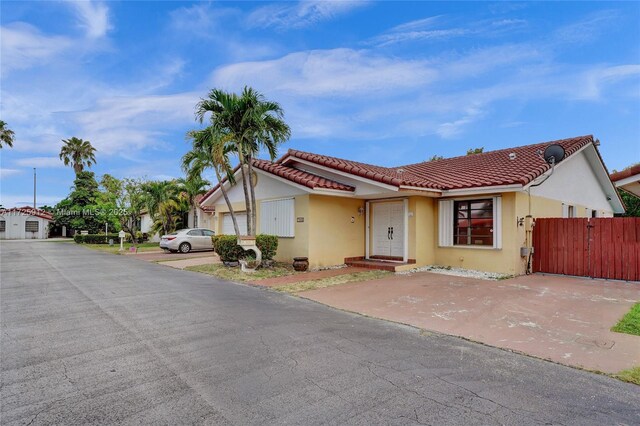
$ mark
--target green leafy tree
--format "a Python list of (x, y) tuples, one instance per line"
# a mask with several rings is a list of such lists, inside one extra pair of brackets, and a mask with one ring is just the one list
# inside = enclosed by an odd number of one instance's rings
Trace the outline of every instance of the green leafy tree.
[(74, 137), (65, 140), (60, 152), (59, 157), (64, 163), (65, 167), (66, 166), (71, 164), (76, 174), (76, 175), (84, 170), (85, 166), (89, 168), (96, 163), (95, 154), (96, 149), (92, 146), (90, 142)]
[(431, 162), (440, 160), (444, 159), (444, 157), (439, 155), (434, 155), (428, 160), (427, 161)]
[(254, 184), (253, 160), (263, 148), (268, 152), (272, 161), (276, 158), (278, 146), (290, 138), (290, 129), (284, 120), (284, 112), (278, 103), (266, 100), (264, 96), (250, 87), (245, 87), (240, 95), (216, 89), (209, 91), (208, 98), (200, 101), (196, 107), (196, 116), (202, 122), (207, 114), (211, 113), (211, 125), (221, 133), (226, 140), (233, 143), (233, 151), (237, 156), (241, 166), (242, 179), (247, 217), (247, 229), (249, 235), (255, 236), (256, 230), (256, 204)]
[(57, 226), (65, 226), (70, 229), (78, 231), (87, 231), (90, 233), (97, 233), (101, 231), (103, 224), (99, 216), (100, 208), (100, 194), (94, 173), (83, 171), (77, 174), (70, 195), (55, 206), (54, 221)]
[(101, 185), (104, 190), (103, 196), (108, 203), (114, 205), (113, 216), (115, 216), (120, 228), (129, 234), (134, 245), (138, 243), (138, 234), (140, 227), (142, 212), (145, 207), (145, 193), (143, 189), (145, 182), (140, 179), (125, 179), (121, 180), (105, 173), (101, 180)]
[(200, 176), (205, 169), (213, 169), (220, 186), (220, 188), (230, 213), (237, 238), (241, 238), (239, 228), (233, 207), (228, 196), (227, 190), (223, 184), (223, 174), (231, 185), (235, 185), (235, 180), (234, 175), (229, 158), (229, 154), (232, 150), (233, 146), (225, 136), (213, 126), (210, 126), (205, 129), (196, 131), (189, 132), (187, 136), (192, 142), (192, 150), (186, 153), (182, 159), (182, 169), (189, 176), (193, 175)]
[(1, 120), (0, 121), (0, 150), (4, 145), (9, 147), (13, 147), (14, 139), (15, 135), (13, 131), (9, 129), (7, 123)]
[(620, 195), (625, 205), (626, 210), (623, 216), (628, 217), (640, 217), (640, 198), (630, 193), (623, 190), (619, 190)]
[(468, 149), (466, 155), (471, 155), (483, 153), (484, 147), (480, 147), (478, 148), (472, 148)]

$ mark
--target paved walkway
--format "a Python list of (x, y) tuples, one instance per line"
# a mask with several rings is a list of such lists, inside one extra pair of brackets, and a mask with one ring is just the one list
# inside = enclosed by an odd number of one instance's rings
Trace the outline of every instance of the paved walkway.
[(303, 281), (305, 281), (326, 278), (353, 273), (358, 272), (367, 272), (371, 269), (352, 267), (345, 267), (347, 268), (331, 269), (316, 271), (310, 271), (303, 273), (299, 273), (291, 275), (262, 279), (263, 280), (248, 281), (251, 284), (268, 287), (273, 287), (277, 286), (293, 284)]
[(137, 259), (155, 262), (160, 261), (170, 261), (194, 258), (213, 257), (217, 257), (213, 251), (196, 251), (184, 254), (185, 253), (167, 253), (163, 251), (153, 251), (151, 252), (127, 253), (126, 256), (131, 257)]
[(188, 267), (195, 266), (214, 264), (220, 264), (221, 262), (218, 255), (209, 253), (209, 255), (205, 257), (194, 257), (183, 259), (158, 262), (159, 264), (172, 267), (178, 269), (184, 269)]
[(635, 366), (640, 366), (640, 336), (610, 332), (610, 328), (640, 299), (640, 283), (631, 283), (540, 275), (524, 276), (504, 281), (491, 281), (457, 277), (425, 272), (406, 276), (394, 276), (373, 281), (348, 284), (299, 293), (304, 297), (338, 308), (412, 325), (425, 329), (463, 337), (498, 347), (510, 349), (568, 365), (612, 373)]

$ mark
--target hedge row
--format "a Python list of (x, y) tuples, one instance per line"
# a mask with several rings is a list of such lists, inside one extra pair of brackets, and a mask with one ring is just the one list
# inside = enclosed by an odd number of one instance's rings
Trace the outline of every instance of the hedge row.
[[(245, 250), (237, 244), (237, 237), (234, 235), (216, 235), (212, 237), (212, 241), (215, 252), (219, 255), (221, 260), (225, 262), (234, 262), (246, 256)], [(262, 260), (272, 260), (276, 254), (278, 246), (278, 237), (273, 235), (260, 234), (256, 236), (256, 244), (262, 253)]]
[[(84, 243), (89, 244), (108, 244), (110, 238), (113, 240), (114, 244), (119, 244), (120, 240), (119, 238), (119, 234), (107, 234), (105, 237), (105, 234), (90, 234), (84, 235), (77, 233), (73, 237), (75, 242), (80, 244)], [(136, 235), (139, 242), (148, 240), (147, 234), (143, 234), (139, 230)], [(125, 237), (125, 242), (131, 242), (131, 236), (127, 233)]]
[[(108, 244), (108, 239), (113, 239), (114, 243), (119, 243), (119, 234), (90, 234), (84, 235), (76, 233), (73, 238), (76, 243), (80, 244), (84, 243), (89, 244)], [(130, 239), (130, 236), (124, 240)]]

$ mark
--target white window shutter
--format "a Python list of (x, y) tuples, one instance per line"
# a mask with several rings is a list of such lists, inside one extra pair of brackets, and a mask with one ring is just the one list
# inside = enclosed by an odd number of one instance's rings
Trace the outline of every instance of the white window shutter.
[(264, 234), (275, 235), (279, 237), (294, 237), (295, 223), (295, 198), (264, 201), (261, 202), (260, 227), (260, 232)]
[(569, 216), (569, 207), (568, 205), (563, 203), (562, 206), (562, 217), (564, 218), (568, 218)]
[(453, 218), (454, 214), (453, 210), (454, 204), (453, 200), (439, 200), (439, 236), (439, 246), (444, 247), (449, 247), (453, 245), (453, 235), (454, 227)]
[(493, 198), (493, 239), (494, 243), (493, 247), (497, 249), (502, 249), (502, 229), (503, 225), (502, 216), (502, 199), (499, 195)]

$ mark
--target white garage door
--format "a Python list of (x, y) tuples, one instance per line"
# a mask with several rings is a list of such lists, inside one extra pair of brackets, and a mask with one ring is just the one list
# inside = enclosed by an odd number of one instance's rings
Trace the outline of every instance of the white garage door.
[[(225, 235), (235, 235), (235, 231), (233, 226), (233, 222), (230, 214), (226, 212), (223, 216), (223, 226), (222, 233)], [(246, 213), (235, 213), (241, 235), (247, 235), (247, 221), (246, 223), (247, 218)]]

